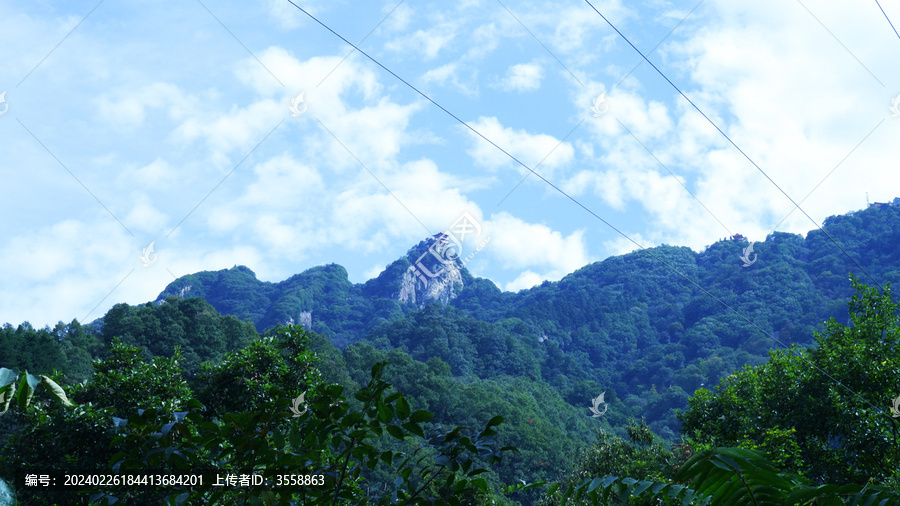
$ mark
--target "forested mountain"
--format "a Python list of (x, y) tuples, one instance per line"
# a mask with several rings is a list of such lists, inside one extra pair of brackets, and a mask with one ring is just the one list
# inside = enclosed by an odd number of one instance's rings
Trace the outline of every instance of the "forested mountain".
[[(900, 206), (881, 206), (826, 219), (822, 228), (862, 266), (862, 270), (819, 229), (802, 236), (777, 232), (753, 244), (752, 264), (746, 268), (741, 258), (749, 242), (739, 236), (718, 241), (701, 252), (665, 245), (595, 262), (559, 280), (515, 293), (501, 292), (491, 281), (472, 277), (457, 259), (442, 265), (427, 251), (438, 240), (434, 237), (417, 244), (374, 279), (362, 284), (351, 283), (344, 267), (333, 264), (312, 268), (279, 283), (262, 282), (245, 266), (214, 272), (206, 271), (182, 277), (168, 285), (155, 302), (160, 305), (171, 295), (205, 298), (217, 311), (252, 321), (260, 333), (279, 323), (303, 323), (341, 348), (363, 340), (382, 350), (399, 347), (420, 362), (435, 356), (448, 363), (454, 376), (486, 379), (501, 374), (539, 379), (551, 385), (570, 405), (582, 407), (602, 391), (627, 416), (646, 417), (655, 432), (671, 439), (679, 430), (672, 410), (686, 408), (688, 395), (702, 385), (714, 385), (719, 379), (744, 365), (762, 364), (769, 349), (781, 347), (764, 332), (786, 345), (811, 343), (813, 335), (830, 316), (845, 322), (851, 289), (847, 277), (851, 272), (865, 282), (883, 284), (900, 280)], [(428, 269), (444, 272), (434, 278), (413, 275), (420, 257)], [(441, 284), (437, 295), (427, 293), (429, 284)], [(419, 299), (405, 295), (412, 289)]]
[[(384, 361), (383, 378), (407, 398), (411, 407), (435, 414), (424, 427), (435, 432), (451, 426), (485, 427), (497, 415), (505, 420), (496, 430), (497, 444), (517, 446), (490, 474), (490, 484), (559, 479), (571, 469), (574, 456), (594, 439), (597, 429), (634, 440), (633, 421), (645, 418), (648, 428), (669, 442), (676, 442), (681, 425), (676, 410), (687, 409), (690, 397), (700, 386), (709, 388), (743, 366), (767, 363), (770, 349), (786, 345), (815, 346), (814, 331), (824, 331), (827, 318), (849, 324), (850, 274), (871, 285), (900, 281), (900, 207), (883, 206), (827, 219), (824, 230), (862, 265), (858, 267), (818, 229), (804, 237), (777, 232), (752, 246), (756, 256), (744, 254), (749, 243), (739, 237), (722, 240), (699, 252), (666, 245), (597, 262), (564, 277), (517, 293), (503, 293), (489, 280), (474, 278), (442, 245), (440, 234), (419, 243), (374, 279), (362, 284), (350, 284), (346, 270), (335, 264), (313, 268), (279, 283), (261, 282), (247, 266), (183, 276), (169, 285), (156, 301), (136, 306), (117, 304), (102, 319), (83, 326), (76, 321), (40, 330), (25, 324), (0, 328), (0, 366), (53, 376), (80, 403), (95, 403), (84, 419), (67, 414), (58, 423), (77, 428), (110, 449), (111, 437), (101, 427), (111, 415), (122, 419), (151, 399), (188, 405), (189, 398), (198, 398), (210, 418), (269, 405), (261, 385), (286, 381), (293, 374), (268, 344), (287, 324), (303, 325), (324, 384), (338, 384), (348, 392), (366, 391), (369, 375)], [(41, 459), (85, 460), (102, 466), (113, 454), (84, 454), (76, 437), (62, 437), (50, 423), (30, 436), (58, 441)], [(392, 483), (391, 471), (375, 465), (362, 475), (372, 483)], [(23, 429), (21, 418), (0, 418), (1, 438)], [(602, 417), (592, 417), (588, 409), (601, 392), (607, 405)], [(709, 442), (722, 435), (703, 425)], [(516, 500), (531, 504), (538, 496), (525, 494)], [(363, 409), (359, 394), (347, 405)], [(702, 425), (694, 415), (692, 429)]]

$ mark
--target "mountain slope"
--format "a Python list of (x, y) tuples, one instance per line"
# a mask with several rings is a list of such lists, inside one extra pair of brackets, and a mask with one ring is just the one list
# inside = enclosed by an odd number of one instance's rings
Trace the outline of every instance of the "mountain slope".
[(683, 247), (665, 245), (596, 262), (561, 279), (515, 293), (502, 292), (488, 280), (475, 278), (442, 247), (440, 234), (419, 243), (372, 280), (362, 284), (350, 284), (345, 268), (333, 264), (313, 268), (279, 283), (260, 282), (246, 266), (180, 277), (161, 293), (157, 303), (172, 295), (203, 297), (220, 312), (250, 319), (261, 332), (279, 323), (302, 322), (341, 348), (363, 340), (383, 349), (399, 347), (421, 362), (435, 356), (450, 364), (453, 375), (487, 378), (500, 374), (542, 377), (573, 405), (586, 407), (590, 399), (605, 390), (611, 402), (623, 402), (626, 416), (645, 416), (659, 434), (673, 437), (678, 428), (672, 409), (685, 407), (688, 395), (703, 384), (710, 385), (741, 366), (763, 363), (768, 349), (789, 343), (809, 344), (820, 325), (831, 316), (845, 322), (851, 289), (847, 277), (849, 272), (874, 285), (863, 269), (882, 283), (900, 280), (900, 207), (885, 206), (828, 218), (824, 229), (863, 266), (858, 267), (818, 229), (805, 237), (777, 232), (755, 244), (751, 265), (741, 259), (749, 242), (739, 237), (717, 242), (698, 253)]

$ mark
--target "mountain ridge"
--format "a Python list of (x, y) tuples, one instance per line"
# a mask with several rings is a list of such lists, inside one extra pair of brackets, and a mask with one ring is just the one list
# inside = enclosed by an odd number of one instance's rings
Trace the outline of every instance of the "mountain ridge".
[[(387, 379), (421, 408), (437, 413), (439, 423), (476, 426), (499, 414), (510, 424), (502, 432), (523, 449), (522, 461), (511, 462), (504, 472), (515, 473), (519, 464), (536, 476), (565, 465), (578, 441), (588, 441), (596, 423), (605, 430), (622, 433), (630, 420), (645, 419), (654, 433), (674, 443), (681, 428), (675, 411), (686, 409), (690, 395), (745, 366), (765, 363), (772, 348), (792, 345), (809, 346), (825, 320), (848, 321), (847, 302), (853, 290), (848, 273), (871, 285), (869, 277), (819, 230), (802, 235), (777, 232), (754, 244), (753, 263), (747, 266), (746, 241), (728, 239), (715, 242), (698, 253), (686, 247), (662, 245), (591, 263), (560, 279), (514, 293), (502, 291), (489, 280), (472, 277), (452, 251), (439, 247), (435, 236), (413, 246), (375, 278), (364, 283), (350, 283), (346, 269), (336, 264), (319, 265), (276, 283), (260, 281), (247, 266), (200, 272), (177, 279), (153, 304), (116, 304), (90, 332), (82, 331), (77, 321), (46, 331), (5, 326), (0, 334), (8, 344), (5, 364), (37, 370), (58, 363), (82, 379), (89, 371), (97, 350), (73, 355), (79, 346), (89, 350), (120, 340), (153, 356), (171, 356), (181, 346), (189, 375), (202, 374), (204, 361), (217, 362), (227, 352), (259, 339), (258, 331), (283, 323), (300, 323), (313, 332), (324, 375), (351, 390), (363, 384), (375, 363), (388, 360)], [(826, 219), (823, 227), (882, 285), (900, 280), (900, 207), (882, 206)], [(601, 419), (590, 420), (589, 405), (602, 393), (609, 408)], [(428, 285), (443, 273), (448, 278), (430, 293)], [(417, 297), (403, 299), (404, 280)], [(547, 444), (555, 445), (552, 459), (545, 452)], [(59, 348), (54, 356), (39, 347)]]
[[(805, 237), (781, 232), (771, 233), (764, 242), (754, 242), (757, 262), (749, 267), (742, 267), (741, 254), (747, 242), (731, 239), (720, 240), (698, 253), (686, 247), (664, 245), (615, 256), (584, 266), (558, 280), (515, 292), (503, 292), (489, 280), (472, 276), (458, 258), (442, 258), (438, 234), (416, 244), (406, 254), (388, 265), (378, 276), (362, 283), (351, 283), (346, 269), (336, 264), (316, 266), (276, 283), (258, 280), (252, 270), (244, 266), (185, 275), (170, 283), (153, 302), (162, 303), (167, 296), (203, 297), (220, 312), (251, 320), (260, 332), (279, 324), (300, 321), (301, 312), (312, 325), (312, 330), (328, 335), (339, 348), (365, 337), (365, 333), (383, 320), (391, 321), (433, 302), (453, 305), (482, 320), (497, 320), (514, 308), (525, 308), (532, 299), (548, 300), (556, 292), (575, 296), (589, 278), (605, 287), (591, 291), (592, 296), (616, 300), (622, 293), (629, 292), (628, 299), (644, 299), (647, 277), (674, 279), (693, 298), (704, 293), (649, 255), (661, 256), (681, 273), (707, 289), (722, 290), (725, 303), (737, 293), (768, 299), (764, 294), (755, 294), (756, 278), (774, 275), (772, 269), (786, 269), (792, 273), (791, 284), (818, 286), (813, 301), (824, 304), (824, 299), (844, 299), (850, 295), (844, 276), (834, 271), (854, 272), (865, 281), (871, 281), (830, 243), (820, 230), (812, 230)], [(900, 279), (900, 247), (892, 251), (888, 246), (900, 243), (900, 226), (896, 226), (900, 208), (884, 206), (827, 218), (824, 225), (845, 242), (844, 248), (866, 265), (894, 266), (881, 273), (888, 281)], [(701, 314), (725, 310), (714, 300), (691, 302), (682, 298), (668, 303), (688, 307), (688, 326), (698, 323)], [(891, 224), (876, 222), (880, 234), (861, 245), (852, 231), (860, 229), (863, 217), (890, 217)], [(830, 255), (812, 255), (811, 250), (833, 250)], [(340, 323), (339, 318), (357, 317), (350, 325)], [(674, 294), (653, 293), (654, 298), (670, 297)], [(874, 251), (882, 251), (882, 258), (874, 259)], [(365, 312), (370, 322), (359, 321)], [(621, 303), (615, 306), (618, 311), (625, 310)]]

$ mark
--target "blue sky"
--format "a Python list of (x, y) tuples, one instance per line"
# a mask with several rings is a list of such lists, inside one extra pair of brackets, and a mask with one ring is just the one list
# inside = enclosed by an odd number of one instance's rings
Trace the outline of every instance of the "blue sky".
[[(278, 281), (316, 265), (335, 262), (346, 267), (353, 282), (369, 280), (423, 238), (451, 227), (464, 212), (479, 224), (481, 236), (464, 238), (462, 252), (473, 275), (489, 278), (504, 290), (518, 290), (561, 277), (587, 264), (637, 247), (481, 138), (284, 0), (176, 2), (99, 2), (0, 2), (0, 113), (2, 196), (0, 200), (0, 321), (41, 326), (63, 320), (93, 321), (117, 302), (136, 304), (151, 300), (178, 275), (248, 265), (262, 280)], [(649, 65), (583, 0), (554, 1), (358, 2), (316, 0), (298, 4), (463, 121), (641, 245), (681, 244), (697, 250), (736, 232), (760, 242), (774, 229), (803, 234), (816, 227), (790, 201)], [(637, 2), (597, 1), (592, 3), (815, 221), (865, 207), (865, 199), (882, 202), (900, 195), (899, 156), (900, 110), (900, 40), (875, 2), (690, 0)], [(900, 1), (881, 1), (888, 19), (900, 22)]]

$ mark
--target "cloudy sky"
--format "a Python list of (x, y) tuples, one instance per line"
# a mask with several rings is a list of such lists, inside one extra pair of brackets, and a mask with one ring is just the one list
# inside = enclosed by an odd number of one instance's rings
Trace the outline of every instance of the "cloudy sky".
[[(46, 324), (100, 318), (113, 304), (151, 301), (176, 276), (246, 264), (263, 280), (279, 281), (313, 266), (336, 262), (346, 267), (353, 282), (369, 280), (419, 241), (469, 216), (481, 227), (462, 241), (470, 272), (514, 291), (559, 278), (589, 263), (637, 249), (666, 243), (698, 249), (737, 232), (759, 242), (774, 230), (805, 234), (828, 216), (865, 208), (866, 197), (881, 202), (900, 195), (900, 110), (900, 64), (900, 38), (889, 23), (900, 21), (900, 2), (687, 0), (629, 2), (569, 0), (374, 1), (316, 0), (291, 3), (286, 0), (0, 2), (0, 140), (0, 216), (0, 322)], [(813, 219), (803, 216), (775, 183)], [(665, 78), (634, 49), (644, 52)], [(339, 38), (356, 44), (370, 59)]]

